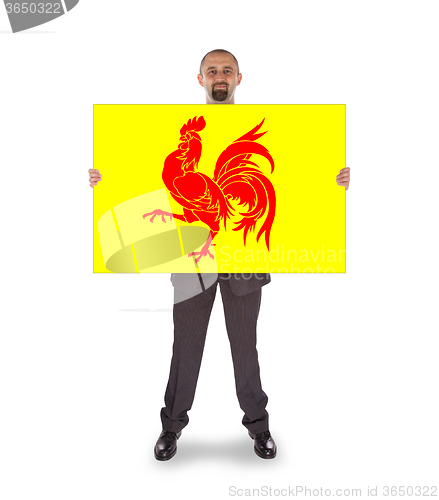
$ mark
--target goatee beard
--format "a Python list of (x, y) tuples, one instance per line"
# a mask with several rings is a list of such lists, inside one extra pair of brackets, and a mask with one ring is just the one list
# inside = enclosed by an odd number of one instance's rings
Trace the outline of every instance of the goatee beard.
[(224, 91), (224, 89), (215, 90), (213, 87), (212, 92), (212, 96), (213, 100), (221, 102), (226, 100), (228, 96), (228, 91), (227, 87)]

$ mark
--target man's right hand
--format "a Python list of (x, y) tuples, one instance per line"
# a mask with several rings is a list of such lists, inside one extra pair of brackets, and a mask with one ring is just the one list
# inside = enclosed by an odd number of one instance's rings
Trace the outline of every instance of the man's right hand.
[(97, 169), (89, 169), (89, 173), (90, 179), (89, 177), (90, 186), (93, 187), (101, 180), (102, 176)]

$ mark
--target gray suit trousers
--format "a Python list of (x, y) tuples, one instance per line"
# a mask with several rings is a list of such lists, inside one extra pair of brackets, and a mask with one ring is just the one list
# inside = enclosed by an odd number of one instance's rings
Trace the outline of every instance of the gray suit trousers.
[[(209, 283), (208, 279), (198, 281), (201, 276), (194, 274), (189, 281), (196, 288), (197, 283), (193, 278), (194, 276), (203, 290), (194, 294), (194, 290), (190, 288), (178, 288), (188, 278), (173, 274), (172, 279), (176, 298), (173, 311), (174, 325), (174, 343), (169, 378), (165, 394), (165, 405), (161, 410), (161, 419), (164, 431), (180, 432), (189, 422), (188, 411), (192, 408), (209, 321), (218, 285), (222, 296), (227, 332), (230, 342), (235, 378), (236, 392), (240, 406), (244, 413), (242, 423), (251, 433), (256, 434), (268, 430), (268, 414), (265, 409), (268, 398), (262, 389), (256, 344), (256, 329), (261, 300), (261, 287), (271, 281), (269, 275), (261, 275), (261, 279), (252, 276), (246, 280), (240, 275), (210, 275), (212, 283), (206, 288), (203, 283)], [(213, 408), (212, 430), (221, 430), (223, 408)]]

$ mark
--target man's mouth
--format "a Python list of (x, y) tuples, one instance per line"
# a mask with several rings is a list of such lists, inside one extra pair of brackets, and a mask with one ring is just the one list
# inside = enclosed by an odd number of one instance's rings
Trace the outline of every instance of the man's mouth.
[(226, 89), (226, 85), (222, 84), (220, 85), (216, 85), (212, 88), (217, 89)]

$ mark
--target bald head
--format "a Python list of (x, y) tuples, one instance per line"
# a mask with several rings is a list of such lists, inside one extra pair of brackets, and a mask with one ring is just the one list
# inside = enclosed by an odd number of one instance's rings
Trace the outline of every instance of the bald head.
[(239, 66), (238, 62), (236, 58), (233, 54), (226, 50), (222, 49), (214, 49), (206, 54), (201, 61), (200, 66), (200, 73), (202, 77), (203, 75), (203, 67), (207, 56), (211, 54), (227, 54), (231, 56), (234, 60), (234, 61), (236, 65), (238, 75), (239, 73)]
[(238, 63), (234, 55), (227, 51), (222, 49), (218, 49), (208, 52), (201, 61), (200, 70), (198, 77), (199, 84), (204, 87), (207, 104), (234, 104), (234, 95), (236, 88), (241, 82), (242, 76), (239, 72), (239, 68)]

